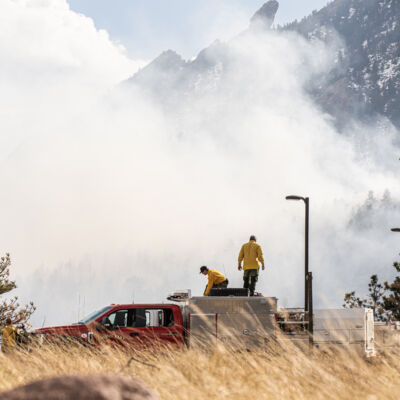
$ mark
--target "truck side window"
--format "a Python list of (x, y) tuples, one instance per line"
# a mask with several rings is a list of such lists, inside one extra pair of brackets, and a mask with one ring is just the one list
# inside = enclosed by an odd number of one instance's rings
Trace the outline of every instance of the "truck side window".
[(118, 310), (108, 315), (108, 319), (110, 322), (113, 329), (119, 329), (127, 327), (128, 319), (128, 310)]
[(164, 309), (164, 326), (169, 327), (174, 325), (174, 317), (173, 310), (171, 309)]
[(145, 309), (145, 327), (169, 327), (174, 325), (174, 318), (172, 309)]
[(168, 308), (162, 309), (153, 309), (136, 308), (128, 310), (118, 310), (108, 315), (108, 319), (112, 329), (119, 329), (129, 327), (137, 328), (152, 327), (169, 327), (174, 325), (174, 319), (173, 310)]
[(136, 309), (131, 310), (131, 312), (129, 320), (129, 327), (146, 327), (146, 318), (145, 309), (136, 308)]

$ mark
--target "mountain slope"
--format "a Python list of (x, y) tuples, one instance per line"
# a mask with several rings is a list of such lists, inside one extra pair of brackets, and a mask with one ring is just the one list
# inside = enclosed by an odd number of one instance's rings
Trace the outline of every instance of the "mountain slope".
[[(336, 59), (329, 74), (318, 76), (308, 82), (306, 89), (318, 106), (334, 117), (337, 125), (342, 126), (354, 118), (364, 120), (377, 115), (384, 115), (398, 127), (400, 126), (400, 0), (335, 0), (319, 11), (301, 20), (276, 29), (277, 32), (295, 31), (310, 41), (320, 40), (337, 49)], [(194, 60), (187, 62), (170, 49), (162, 54), (128, 81), (155, 95), (158, 100), (166, 105), (189, 94), (196, 94), (215, 86), (229, 67), (229, 44), (217, 42), (200, 52)], [(247, 32), (256, 31), (268, 31), (272, 26), (279, 4), (276, 0), (270, 0), (261, 7), (252, 18)]]
[(384, 114), (396, 125), (400, 125), (400, 0), (336, 0), (299, 22), (294, 22), (286, 26), (281, 30), (290, 30), (298, 32), (308, 39), (313, 40), (319, 39), (327, 43), (342, 40), (342, 44), (337, 52), (336, 65), (329, 76), (319, 86), (311, 89), (312, 94), (320, 105), (340, 121), (352, 116), (364, 117), (373, 113)]
[[(191, 94), (195, 95), (203, 92), (215, 87), (218, 81), (223, 74), (223, 70), (229, 66), (229, 45), (217, 40), (206, 48), (201, 51), (194, 60), (186, 62), (175, 52), (171, 50), (167, 50), (127, 81), (127, 84), (134, 84), (146, 92), (152, 95), (165, 106), (169, 105), (179, 98)], [(270, 30), (279, 7), (278, 1), (274, 0), (270, 0), (261, 7), (253, 16), (250, 22), (249, 31), (257, 33)]]

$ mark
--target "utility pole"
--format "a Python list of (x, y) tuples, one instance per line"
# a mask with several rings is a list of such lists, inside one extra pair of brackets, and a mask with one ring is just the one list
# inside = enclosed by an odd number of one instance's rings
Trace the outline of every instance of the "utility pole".
[[(309, 206), (310, 202), (308, 197), (306, 197), (305, 199), (304, 197), (305, 209), (305, 274), (306, 280), (309, 273)], [(307, 285), (307, 281), (305, 281), (305, 311), (309, 311), (309, 302), (310, 300), (308, 292), (309, 286)]]
[(313, 292), (312, 281), (313, 279), (312, 272), (308, 272), (307, 274), (308, 296), (308, 319), (307, 317), (308, 325), (308, 329), (307, 327), (309, 338), (309, 347), (312, 348), (313, 346)]
[(294, 195), (289, 195), (291, 196), (286, 196), (286, 200), (302, 200), (305, 205), (305, 246), (304, 277), (304, 311), (307, 312), (309, 308), (309, 302), (308, 287), (307, 278), (309, 271), (309, 209), (310, 201), (309, 197), (305, 197)]

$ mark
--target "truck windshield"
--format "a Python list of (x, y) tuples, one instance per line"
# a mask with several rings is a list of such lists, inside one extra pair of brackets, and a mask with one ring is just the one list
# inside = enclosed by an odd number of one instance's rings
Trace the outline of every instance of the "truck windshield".
[(93, 312), (84, 318), (79, 321), (78, 320), (78, 324), (87, 324), (93, 321), (103, 314), (104, 313), (112, 308), (111, 306), (106, 306), (108, 307), (103, 307), (103, 308), (94, 312)]

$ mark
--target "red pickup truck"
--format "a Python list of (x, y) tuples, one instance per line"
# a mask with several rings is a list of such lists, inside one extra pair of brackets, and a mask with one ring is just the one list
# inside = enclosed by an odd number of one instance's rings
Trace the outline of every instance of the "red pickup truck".
[(60, 326), (37, 329), (35, 333), (40, 334), (42, 339), (47, 340), (66, 338), (76, 339), (83, 343), (99, 344), (105, 342), (126, 345), (134, 347), (148, 346), (157, 343), (177, 346), (184, 346), (186, 337), (181, 309), (178, 305), (168, 304), (125, 304), (123, 305), (110, 305), (92, 313), (80, 321), (71, 325)]
[[(200, 297), (180, 296), (181, 292), (167, 298), (176, 304), (140, 304), (110, 305), (91, 314), (77, 323), (65, 326), (41, 328), (35, 331), (46, 341), (68, 338), (92, 345), (105, 343), (137, 348), (152, 348), (166, 345), (181, 348), (186, 345), (192, 348), (208, 346), (213, 343), (225, 343), (239, 348), (257, 346), (262, 346), (272, 338), (276, 339), (279, 327), (282, 335), (287, 339), (308, 341), (309, 337), (304, 328), (304, 309), (288, 309), (279, 313), (277, 309), (277, 299), (273, 297), (239, 297), (223, 296), (219, 297), (205, 296)], [(325, 344), (342, 343), (353, 344), (369, 355), (375, 355), (373, 309), (314, 310), (314, 329), (313, 336), (314, 342), (321, 346)]]
[(217, 340), (221, 342), (249, 345), (269, 336), (276, 336), (276, 326), (277, 299), (265, 297), (213, 297), (209, 296), (201, 297), (185, 297), (173, 296), (168, 298), (178, 304), (135, 304), (111, 305), (103, 308), (91, 314), (77, 323), (65, 326), (41, 328), (35, 331), (42, 339), (51, 341), (55, 339), (69, 338), (76, 339), (84, 343), (97, 344), (105, 342), (126, 345), (132, 347), (153, 347), (157, 345), (171, 345), (175, 347), (208, 345)]

